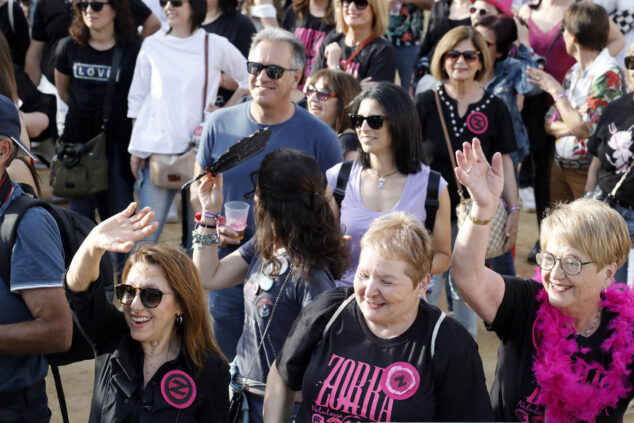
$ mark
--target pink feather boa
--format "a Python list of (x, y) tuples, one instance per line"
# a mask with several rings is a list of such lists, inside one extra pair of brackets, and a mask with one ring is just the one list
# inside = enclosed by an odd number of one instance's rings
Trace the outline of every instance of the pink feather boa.
[[(588, 363), (577, 355), (588, 353), (588, 348), (580, 348), (576, 342), (573, 324), (571, 319), (561, 314), (549, 304), (547, 292), (543, 289), (536, 297), (541, 304), (537, 312), (534, 328), (534, 335), (539, 339), (533, 369), (539, 389), (537, 404), (546, 407), (546, 421), (560, 422), (593, 421), (604, 409), (615, 407), (620, 399), (626, 396), (631, 390), (629, 366), (634, 358), (634, 293), (625, 284), (616, 284), (609, 287), (602, 295), (601, 305), (605, 311), (616, 313), (616, 317), (611, 320), (608, 325), (611, 335), (601, 343), (601, 350), (612, 353), (612, 361), (607, 369), (599, 363)], [(583, 380), (590, 370), (595, 370), (598, 376), (592, 384), (588, 384)]]

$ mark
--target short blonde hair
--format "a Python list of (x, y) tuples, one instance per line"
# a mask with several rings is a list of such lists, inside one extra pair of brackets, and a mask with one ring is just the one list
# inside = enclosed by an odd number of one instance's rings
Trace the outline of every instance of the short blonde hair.
[(595, 263), (598, 270), (614, 262), (620, 267), (625, 261), (631, 248), (631, 241), (625, 220), (612, 208), (601, 201), (589, 199), (579, 199), (570, 203), (562, 203), (555, 205), (542, 222), (540, 240), (542, 248), (546, 251), (550, 239), (559, 239), (582, 253)]
[(479, 54), (478, 58), (482, 66), (480, 70), (475, 75), (475, 80), (480, 81), (492, 66), (486, 41), (480, 33), (471, 26), (459, 26), (447, 32), (441, 39), (436, 46), (432, 59), (430, 67), (431, 72), (435, 79), (440, 81), (447, 80), (449, 77), (445, 69), (445, 65), (444, 60), (446, 52), (453, 49), (456, 45), (464, 40), (470, 40)]
[[(372, 30), (372, 34), (376, 37), (381, 37), (385, 35), (387, 31), (389, 23), (388, 2), (387, 0), (368, 0), (368, 3), (371, 8), (373, 13)], [(336, 24), (336, 28), (337, 32), (346, 33), (348, 32), (348, 26), (345, 22), (343, 16), (343, 5), (341, 0), (336, 0), (336, 8), (335, 12)]]
[(412, 280), (415, 287), (430, 274), (433, 255), (431, 238), (428, 232), (418, 219), (412, 215), (399, 211), (387, 214), (376, 219), (362, 238), (360, 244), (362, 249), (367, 247), (374, 248), (383, 258), (401, 260), (407, 263), (406, 275)]

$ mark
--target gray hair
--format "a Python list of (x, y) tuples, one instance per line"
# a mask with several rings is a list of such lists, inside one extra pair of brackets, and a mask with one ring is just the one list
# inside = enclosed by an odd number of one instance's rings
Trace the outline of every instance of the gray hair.
[(303, 70), (306, 62), (306, 54), (304, 45), (294, 34), (281, 28), (273, 27), (267, 27), (255, 34), (252, 40), (250, 50), (250, 54), (260, 42), (265, 41), (284, 42), (291, 45), (293, 52), (291, 62), (292, 69)]

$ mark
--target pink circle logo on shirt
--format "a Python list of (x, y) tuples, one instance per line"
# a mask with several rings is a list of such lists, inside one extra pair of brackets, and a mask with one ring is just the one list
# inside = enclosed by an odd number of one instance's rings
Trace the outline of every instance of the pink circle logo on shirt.
[(189, 407), (194, 402), (196, 395), (196, 386), (194, 380), (186, 373), (180, 370), (174, 370), (165, 374), (161, 381), (161, 393), (166, 402), (175, 408), (182, 409)]
[(472, 111), (467, 118), (467, 126), (470, 131), (474, 133), (479, 135), (485, 133), (488, 128), (488, 119), (485, 114), (479, 111)]
[(387, 367), (383, 372), (380, 383), (380, 387), (387, 396), (395, 400), (404, 400), (413, 396), (416, 392), (420, 383), (420, 377), (418, 372), (411, 364), (404, 362), (396, 362)]

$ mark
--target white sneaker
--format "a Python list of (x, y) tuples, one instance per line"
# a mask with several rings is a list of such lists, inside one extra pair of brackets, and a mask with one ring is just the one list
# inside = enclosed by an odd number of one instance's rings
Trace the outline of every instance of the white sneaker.
[(172, 203), (168, 212), (166, 219), (166, 223), (175, 223), (179, 221), (179, 216), (177, 208), (175, 203)]
[(536, 210), (534, 191), (533, 187), (527, 187), (525, 188), (520, 188), (519, 193), (520, 202), (521, 202), (523, 210), (530, 212), (535, 212)]

